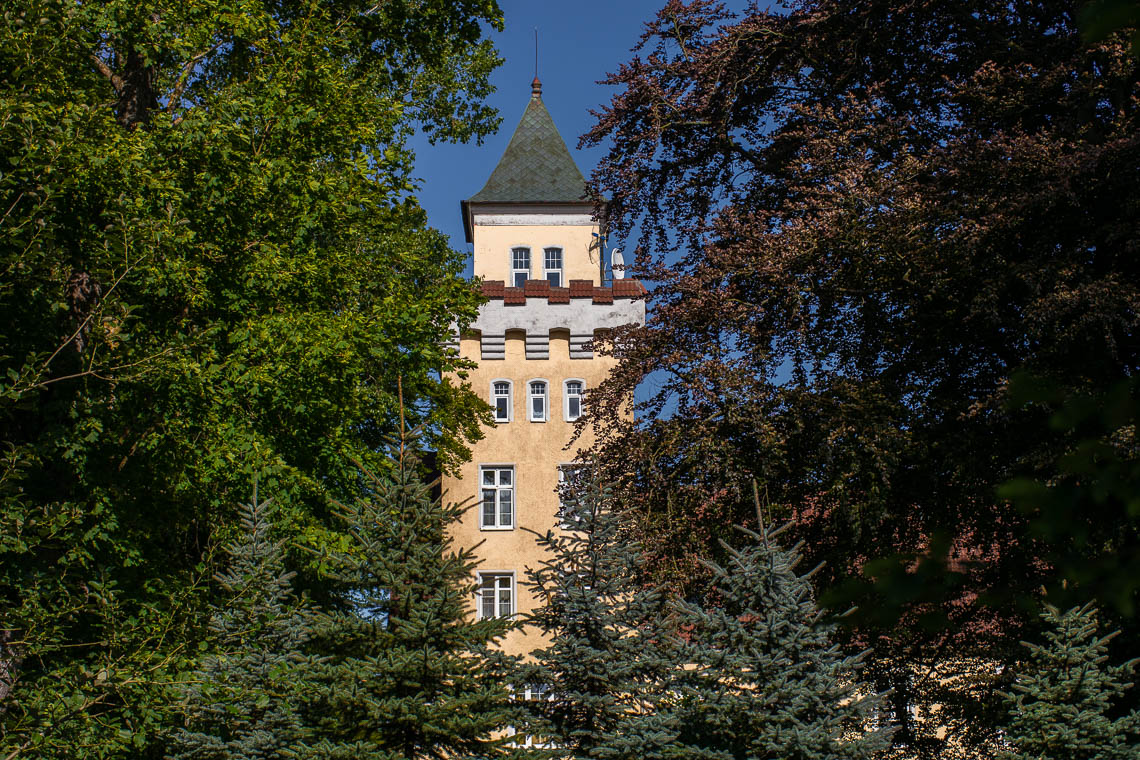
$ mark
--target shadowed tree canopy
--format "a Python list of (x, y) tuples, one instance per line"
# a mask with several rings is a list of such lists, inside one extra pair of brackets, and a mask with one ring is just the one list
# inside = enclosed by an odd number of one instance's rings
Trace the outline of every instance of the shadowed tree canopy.
[(0, 498), (0, 661), (10, 685), (0, 708), (0, 756), (145, 757), (161, 716), (162, 686), (204, 623), (200, 560), (234, 518), (232, 507), (255, 472), (280, 505), (279, 527), (316, 551), (338, 541), (327, 507), (330, 497), (351, 500), (360, 486), (354, 459), (381, 469), (379, 445), (394, 428), (400, 376), (410, 417), (430, 430), (444, 467), (462, 460), (485, 404), (441, 375), (462, 368), (444, 346), (452, 324), (472, 319), (480, 299), (462, 278), (462, 258), (431, 228), (415, 199), (414, 157), (406, 142), (416, 128), (439, 140), (477, 140), (497, 126), (498, 115), (482, 104), (497, 56), (483, 32), (502, 23), (495, 0), (138, 1), (13, 0), (0, 16)]
[[(647, 326), (616, 335), (621, 367), (591, 398), (602, 431), (596, 454), (642, 521), (645, 546), (661, 559), (652, 566), (683, 584), (700, 577), (698, 557), (714, 555), (729, 526), (755, 519), (750, 492), (753, 478), (775, 519), (790, 518), (810, 560), (829, 560), (818, 580), (831, 600), (859, 600), (864, 630), (890, 631), (877, 647), (914, 664), (991, 644), (1009, 648), (1024, 596), (1057, 579), (1049, 540), (1028, 530), (1029, 515), (998, 498), (996, 488), (1015, 476), (1048, 480), (1074, 437), (1048, 431), (1049, 403), (1011, 405), (1006, 388), (1019, 369), (1067, 395), (1103, 393), (1139, 369), (1140, 270), (1135, 266), (1140, 230), (1140, 81), (1127, 27), (1086, 42), (1078, 25), (1081, 3), (1049, 0), (963, 3), (940, 0), (804, 1), (775, 14), (752, 4), (735, 14), (717, 2), (670, 0), (648, 25), (635, 56), (606, 81), (619, 89), (583, 142), (611, 146), (592, 179), (617, 236), (640, 230), (635, 276), (655, 282)], [(1140, 544), (1136, 515), (1121, 509), (1074, 511), (1088, 557), (1128, 557)], [(613, 413), (639, 385), (648, 392), (636, 422)], [(906, 684), (892, 684), (899, 715), (905, 715)], [(1134, 432), (1120, 443), (1135, 456)]]

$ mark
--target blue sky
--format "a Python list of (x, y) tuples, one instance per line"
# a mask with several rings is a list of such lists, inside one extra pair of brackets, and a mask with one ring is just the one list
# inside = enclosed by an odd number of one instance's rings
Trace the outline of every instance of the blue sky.
[(416, 172), (422, 183), (418, 196), (428, 215), (429, 224), (450, 236), (452, 247), (469, 253), (471, 249), (464, 239), (459, 202), (479, 191), (504, 151), (530, 96), (530, 83), (534, 75), (534, 28), (539, 28), (539, 76), (543, 84), (543, 100), (584, 175), (588, 176), (605, 149), (577, 150), (578, 138), (594, 124), (588, 111), (609, 101), (614, 89), (596, 83), (632, 56), (631, 49), (637, 42), (645, 24), (663, 4), (665, 0), (579, 0), (570, 3), (551, 0), (499, 0), (505, 16), (505, 30), (491, 36), (506, 62), (491, 75), (496, 91), (489, 100), (503, 118), (499, 133), (486, 139), (482, 145), (431, 145), (421, 138), (412, 142), (417, 154)]

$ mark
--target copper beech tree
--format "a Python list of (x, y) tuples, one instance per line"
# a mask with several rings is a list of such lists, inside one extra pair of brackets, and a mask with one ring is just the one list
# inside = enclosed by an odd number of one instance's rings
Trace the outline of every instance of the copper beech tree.
[[(753, 481), (773, 519), (792, 519), (810, 560), (828, 560), (817, 581), (832, 601), (861, 604), (854, 634), (875, 645), (880, 684), (892, 686), (897, 742), (936, 753), (942, 745), (914, 724), (910, 707), (926, 698), (944, 704), (940, 719), (966, 745), (986, 732), (990, 684), (938, 695), (943, 665), (972, 657), (1000, 661), (1013, 651), (1027, 593), (1063, 585), (1030, 513), (998, 498), (997, 487), (1017, 476), (1048, 479), (1072, 438), (1048, 428), (1049, 403), (1010, 404), (1009, 380), (1020, 371), (1051, 387), (1054, 398), (1106, 392), (1138, 369), (1137, 331), (1140, 318), (1138, 66), (1129, 49), (1133, 30), (1122, 28), (1093, 43), (1081, 36), (1079, 2), (806, 1), (773, 12), (752, 4), (734, 14), (718, 2), (670, 0), (648, 24), (633, 57), (606, 81), (618, 89), (583, 143), (610, 147), (593, 178), (594, 191), (607, 198), (611, 233), (637, 240), (635, 276), (654, 283), (647, 325), (615, 335), (621, 366), (591, 400), (601, 435), (594, 453), (639, 518), (658, 573), (689, 584), (733, 524), (754, 522)], [(1125, 556), (1139, 545), (1135, 515), (1092, 510), (1071, 515), (1089, 557)], [(637, 421), (613, 413), (639, 388)], [(1108, 575), (1081, 588), (1092, 596), (1119, 578)], [(1113, 444), (1135, 453), (1133, 433), (1124, 428)]]

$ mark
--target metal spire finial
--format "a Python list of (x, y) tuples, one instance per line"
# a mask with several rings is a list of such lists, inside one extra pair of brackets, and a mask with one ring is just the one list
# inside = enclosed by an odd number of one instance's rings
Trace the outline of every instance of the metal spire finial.
[(541, 82), (538, 77), (538, 30), (536, 26), (534, 29), (535, 45), (535, 74), (531, 84), (532, 88), (532, 97), (540, 97), (542, 90)]

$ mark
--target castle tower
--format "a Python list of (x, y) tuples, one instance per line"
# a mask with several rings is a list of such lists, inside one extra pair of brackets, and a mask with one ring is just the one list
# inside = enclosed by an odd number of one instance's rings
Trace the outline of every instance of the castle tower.
[[(479, 546), (479, 590), (475, 605), (479, 617), (528, 613), (536, 604), (525, 584), (527, 567), (536, 567), (542, 555), (533, 535), (523, 528), (543, 532), (558, 525), (560, 481), (570, 475), (577, 450), (587, 448), (593, 443), (589, 429), (569, 448), (575, 421), (588, 405), (589, 394), (612, 370), (613, 358), (595, 355), (588, 344), (610, 327), (645, 321), (644, 289), (638, 281), (619, 279), (606, 283), (601, 229), (585, 196), (585, 181), (541, 99), (541, 85), (536, 77), (528, 105), (504, 153), (482, 190), (461, 204), (467, 240), (473, 244), (473, 269), (488, 300), (468, 332), (460, 336), (460, 355), (479, 363), (467, 379), (493, 408), (496, 424), (472, 449), (472, 461), (463, 466), (458, 477), (447, 476), (442, 483), (448, 498), (458, 501), (474, 497), (478, 501), (453, 530), (458, 546)], [(532, 650), (539, 642), (520, 630), (504, 642), (504, 651), (521, 654)]]

